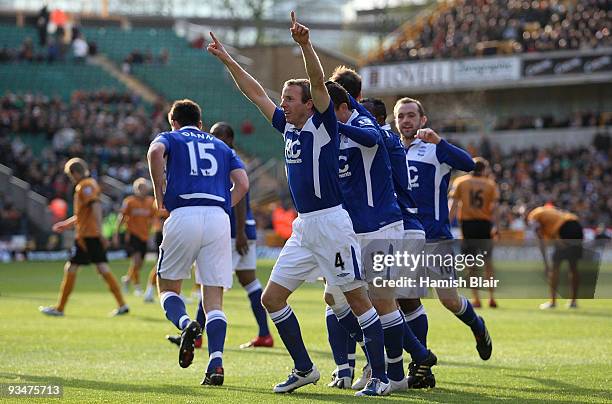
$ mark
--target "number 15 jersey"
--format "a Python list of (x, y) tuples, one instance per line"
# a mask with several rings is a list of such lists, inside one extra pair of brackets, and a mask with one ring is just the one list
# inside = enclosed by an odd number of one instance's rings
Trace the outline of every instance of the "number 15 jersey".
[(243, 169), (244, 165), (234, 151), (224, 143), (213, 136), (193, 126), (187, 126), (175, 131), (161, 133), (152, 141), (164, 144), (166, 148), (167, 163), (166, 168), (166, 178), (167, 182), (164, 197), (164, 205), (168, 211), (187, 206), (220, 206), (229, 214), (231, 203), (231, 191), (232, 183), (230, 177), (230, 172), (235, 169)]

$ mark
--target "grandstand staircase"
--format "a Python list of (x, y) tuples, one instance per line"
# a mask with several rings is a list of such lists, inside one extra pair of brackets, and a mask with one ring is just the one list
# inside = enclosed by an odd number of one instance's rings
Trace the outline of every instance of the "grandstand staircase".
[(132, 75), (124, 73), (117, 65), (106, 56), (102, 54), (100, 54), (90, 59), (90, 63), (99, 67), (105, 71), (110, 75), (122, 83), (130, 90), (141, 96), (145, 101), (151, 104), (155, 103), (156, 101), (165, 98), (159, 94)]

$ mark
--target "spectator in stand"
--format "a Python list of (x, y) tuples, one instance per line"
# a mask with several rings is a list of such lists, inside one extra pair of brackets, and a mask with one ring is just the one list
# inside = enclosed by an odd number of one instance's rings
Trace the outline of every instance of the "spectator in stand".
[(13, 203), (8, 200), (0, 209), (0, 236), (8, 236), (20, 234), (24, 234), (23, 221), (23, 216), (21, 212), (17, 210)]
[(89, 47), (87, 42), (80, 33), (74, 40), (73, 38), (72, 47), (74, 59), (76, 63), (84, 63), (89, 53)]
[(589, 49), (612, 45), (610, 34), (612, 23), (608, 15), (611, 3), (607, 0), (585, 0), (573, 2), (558, 0), (531, 1), (525, 0), (456, 0), (449, 6), (442, 2), (431, 15), (425, 17), (420, 21), (411, 21), (405, 25), (406, 29), (390, 47), (381, 51), (376, 58), (380, 61), (390, 61), (441, 58), (452, 58), (500, 53), (539, 52), (572, 49)]

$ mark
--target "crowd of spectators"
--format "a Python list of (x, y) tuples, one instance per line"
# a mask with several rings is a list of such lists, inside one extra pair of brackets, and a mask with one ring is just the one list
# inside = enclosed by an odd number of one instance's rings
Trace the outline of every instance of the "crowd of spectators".
[(570, 115), (555, 116), (551, 114), (537, 115), (523, 115), (503, 117), (495, 117), (488, 119), (485, 117), (447, 117), (442, 119), (431, 121), (432, 128), (442, 133), (456, 133), (518, 130), (541, 129), (576, 128), (599, 127), (606, 127), (612, 125), (612, 112), (578, 111)]
[(17, 209), (12, 201), (0, 198), (0, 239), (12, 235), (21, 234), (25, 234), (27, 225), (27, 220), (21, 211)]
[(127, 55), (123, 61), (122, 66), (123, 73), (130, 74), (133, 65), (140, 65), (144, 64), (149, 65), (165, 65), (168, 63), (170, 55), (167, 48), (162, 48), (159, 54), (155, 55), (148, 49), (143, 52), (141, 50), (137, 49), (134, 50)]
[(63, 31), (47, 38), (45, 43), (37, 46), (30, 37), (25, 37), (21, 44), (18, 48), (10, 48), (5, 44), (0, 50), (0, 63), (47, 63), (62, 62), (70, 59), (76, 63), (82, 63), (86, 61), (87, 57), (96, 55), (98, 51), (96, 42), (91, 41), (87, 41), (84, 36), (77, 29), (72, 36), (67, 37)]
[[(149, 112), (140, 100), (131, 94), (100, 91), (91, 93), (75, 92), (69, 102), (49, 97), (30, 94), (21, 95), (9, 94), (0, 99), (0, 162), (12, 168), (20, 178), (30, 183), (33, 190), (48, 198), (58, 196), (69, 199), (70, 185), (62, 172), (63, 164), (69, 157), (82, 156), (89, 162), (93, 176), (109, 175), (128, 183), (138, 176), (147, 175), (147, 169), (143, 159), (147, 148), (154, 135), (168, 128), (163, 104), (157, 104)], [(34, 156), (34, 150), (21, 139), (22, 135), (43, 137), (42, 142), (50, 145)]]
[(590, 147), (568, 148), (559, 146), (547, 148), (535, 148), (508, 153), (504, 153), (486, 141), (481, 144), (475, 154), (481, 155), (490, 161), (493, 175), (499, 185), (500, 193), (500, 229), (522, 230), (525, 225), (522, 215), (535, 207), (549, 203), (557, 207), (568, 210), (578, 215), (583, 226), (594, 227), (601, 225), (608, 226), (612, 225), (612, 147), (610, 136), (606, 134), (598, 134)]
[(410, 23), (389, 48), (381, 50), (375, 59), (379, 61), (394, 61), (424, 59), (469, 57), (493, 54), (501, 54), (576, 49), (590, 49), (612, 45), (610, 34), (612, 27), (612, 12), (609, 0), (585, 0), (575, 1), (553, 0), (457, 0), (438, 6), (433, 14), (426, 16), (420, 21)]

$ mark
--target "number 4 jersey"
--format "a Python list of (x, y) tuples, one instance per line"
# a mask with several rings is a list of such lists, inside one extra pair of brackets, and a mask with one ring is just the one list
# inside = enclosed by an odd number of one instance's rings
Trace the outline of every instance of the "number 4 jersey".
[(229, 214), (231, 203), (231, 188), (230, 171), (245, 167), (235, 152), (224, 143), (213, 136), (192, 126), (186, 126), (177, 131), (160, 133), (153, 141), (164, 144), (166, 148), (167, 163), (166, 168), (166, 178), (167, 182), (164, 197), (164, 205), (168, 211), (187, 206), (220, 206)]

